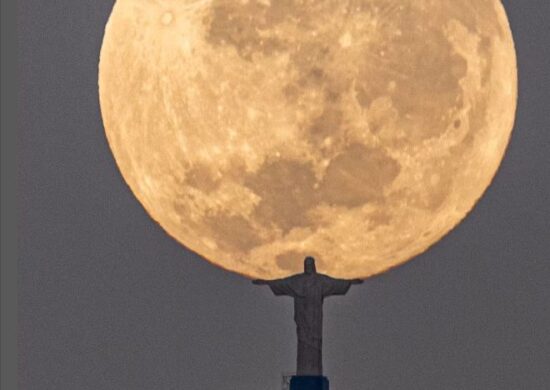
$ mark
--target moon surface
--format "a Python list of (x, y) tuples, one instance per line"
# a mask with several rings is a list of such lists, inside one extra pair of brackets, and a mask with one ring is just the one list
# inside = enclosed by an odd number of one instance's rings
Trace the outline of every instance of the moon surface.
[(438, 241), (465, 217), (492, 181), (505, 152), (513, 126), (517, 95), (517, 71), (514, 44), (505, 11), (499, 0), (117, 0), (107, 25), (99, 66), (100, 102), (108, 141), (124, 179), (149, 214), (176, 240), (216, 265), (248, 277), (275, 278), (301, 271), (304, 255), (316, 256), (318, 271), (338, 277), (365, 278), (385, 271), (416, 256)]

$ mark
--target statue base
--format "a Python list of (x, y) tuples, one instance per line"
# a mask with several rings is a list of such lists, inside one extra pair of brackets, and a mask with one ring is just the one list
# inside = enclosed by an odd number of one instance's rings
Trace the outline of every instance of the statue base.
[(290, 383), (290, 390), (329, 390), (329, 382), (327, 378), (323, 376), (292, 376)]

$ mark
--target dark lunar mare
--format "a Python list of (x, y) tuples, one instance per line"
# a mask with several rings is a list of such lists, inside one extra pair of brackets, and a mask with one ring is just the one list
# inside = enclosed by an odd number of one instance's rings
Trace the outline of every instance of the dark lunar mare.
[(315, 261), (313, 257), (307, 257), (304, 262), (304, 273), (294, 275), (283, 279), (267, 280), (254, 280), (253, 284), (267, 284), (276, 296), (290, 296), (294, 298), (294, 319), (296, 323), (298, 344), (297, 355), (297, 376), (322, 376), (322, 339), (323, 301), (325, 297), (336, 295), (345, 295), (348, 291), (352, 284), (359, 284), (363, 281), (358, 279), (352, 280), (337, 279), (316, 272)]

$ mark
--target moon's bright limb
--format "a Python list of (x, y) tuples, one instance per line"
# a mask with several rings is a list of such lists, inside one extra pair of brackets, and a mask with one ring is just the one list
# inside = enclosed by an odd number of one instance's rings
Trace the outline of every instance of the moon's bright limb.
[(109, 143), (126, 182), (152, 217), (175, 239), (219, 266), (252, 277), (273, 278), (299, 271), (304, 255), (317, 256), (319, 271), (339, 277), (368, 277), (402, 263), (429, 248), (466, 216), (491, 182), (505, 152), (514, 121), (517, 92), (517, 73), (513, 38), (500, 0), (117, 0), (108, 24), (101, 54), (99, 83), (102, 113)]

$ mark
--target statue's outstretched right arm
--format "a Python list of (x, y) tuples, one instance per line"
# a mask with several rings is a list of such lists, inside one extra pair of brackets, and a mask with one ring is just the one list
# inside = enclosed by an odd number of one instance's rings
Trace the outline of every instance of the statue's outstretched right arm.
[(290, 282), (291, 278), (285, 278), (281, 279), (267, 280), (259, 279), (253, 280), (252, 283), (256, 285), (267, 285), (271, 288), (272, 292), (276, 295), (283, 295), (294, 296), (295, 294), (294, 290), (292, 287), (292, 283)]

